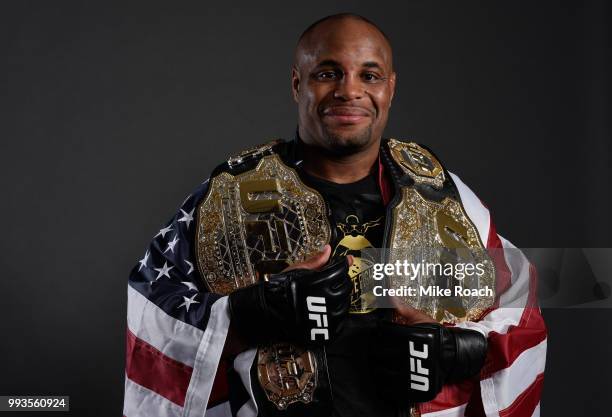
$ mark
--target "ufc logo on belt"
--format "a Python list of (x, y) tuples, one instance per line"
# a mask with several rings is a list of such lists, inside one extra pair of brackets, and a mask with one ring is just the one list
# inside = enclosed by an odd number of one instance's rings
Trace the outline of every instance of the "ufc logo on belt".
[(409, 343), (410, 365), (410, 385), (411, 389), (422, 391), (429, 391), (429, 369), (423, 366), (422, 360), (426, 360), (428, 357), (428, 345), (423, 343), (423, 349), (420, 351), (415, 348), (414, 342), (410, 341)]
[(324, 340), (329, 340), (328, 320), (326, 312), (326, 302), (324, 297), (318, 297), (310, 296), (306, 298), (307, 304), (307, 308), (309, 312), (309, 320), (314, 320), (316, 324), (316, 327), (311, 329), (311, 340), (315, 342), (317, 335), (322, 335)]

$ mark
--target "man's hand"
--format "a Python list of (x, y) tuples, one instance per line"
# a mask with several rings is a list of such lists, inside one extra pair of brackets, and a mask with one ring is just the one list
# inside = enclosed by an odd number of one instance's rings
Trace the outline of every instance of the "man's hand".
[(395, 308), (393, 322), (409, 326), (412, 325), (426, 323), (437, 323), (435, 320), (425, 313), (419, 310), (409, 306), (404, 303), (396, 297), (392, 297), (391, 302)]
[(232, 326), (246, 343), (253, 345), (277, 341), (322, 344), (328, 343), (338, 333), (349, 310), (352, 287), (348, 272), (352, 259), (346, 258), (327, 266), (323, 267), (330, 257), (331, 247), (327, 244), (322, 252), (300, 263), (290, 266), (280, 273), (272, 275), (268, 281), (261, 281), (253, 285), (234, 291), (229, 297), (229, 302)]
[(302, 269), (317, 270), (323, 267), (328, 261), (330, 257), (331, 253), (331, 246), (328, 244), (322, 248), (320, 252), (313, 255), (305, 260), (301, 262), (296, 263), (286, 268), (280, 272), (285, 272), (297, 269)]
[(405, 407), (413, 403), (430, 401), (439, 393), (444, 383), (455, 382), (472, 377), (480, 371), (486, 357), (487, 341), (483, 335), (476, 331), (450, 327), (446, 328), (436, 323), (421, 323), (408, 326), (389, 322), (382, 322), (379, 326), (372, 352), (376, 378), (384, 384), (384, 395), (388, 396), (389, 400), (397, 402), (399, 406)]

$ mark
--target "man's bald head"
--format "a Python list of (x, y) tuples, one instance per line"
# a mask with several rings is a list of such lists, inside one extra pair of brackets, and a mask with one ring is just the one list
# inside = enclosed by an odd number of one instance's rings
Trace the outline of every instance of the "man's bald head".
[(298, 66), (301, 55), (308, 52), (325, 38), (325, 35), (329, 35), (331, 31), (342, 31), (347, 30), (349, 35), (354, 36), (358, 34), (353, 29), (360, 26), (364, 29), (368, 28), (369, 30), (361, 30), (362, 34), (367, 34), (381, 41), (381, 46), (386, 49), (392, 64), (392, 50), (391, 43), (388, 37), (380, 27), (368, 19), (360, 15), (351, 13), (340, 13), (321, 18), (313, 23), (304, 30), (300, 36), (296, 45), (294, 56), (294, 66)]

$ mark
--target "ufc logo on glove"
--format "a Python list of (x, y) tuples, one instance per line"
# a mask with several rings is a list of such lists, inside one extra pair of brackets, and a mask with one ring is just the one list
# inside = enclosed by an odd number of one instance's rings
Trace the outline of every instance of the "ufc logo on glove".
[(415, 390), (422, 391), (429, 391), (429, 369), (423, 366), (422, 360), (426, 360), (428, 357), (428, 344), (423, 344), (422, 350), (416, 350), (414, 342), (410, 341), (409, 343), (410, 367), (410, 387)]
[(314, 320), (316, 324), (316, 327), (311, 329), (310, 337), (312, 342), (316, 340), (317, 335), (322, 335), (324, 340), (329, 340), (328, 322), (325, 298), (321, 297), (310, 296), (306, 299), (309, 316), (309, 320)]

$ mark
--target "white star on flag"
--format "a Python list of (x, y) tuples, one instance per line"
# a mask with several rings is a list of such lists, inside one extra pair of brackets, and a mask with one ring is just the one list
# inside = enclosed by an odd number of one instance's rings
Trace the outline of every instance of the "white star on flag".
[(148, 266), (147, 264), (150, 254), (149, 250), (147, 250), (143, 259), (139, 260), (140, 266), (138, 270), (139, 272), (144, 266), (145, 268)]
[(184, 209), (179, 210), (183, 213), (183, 217), (177, 220), (180, 222), (185, 222), (186, 224), (187, 229), (189, 229), (189, 227), (190, 223), (194, 220), (193, 215), (195, 208), (188, 213), (183, 210)]
[(194, 270), (193, 264), (189, 261), (185, 259), (184, 262), (188, 264), (189, 268), (189, 269), (187, 273), (187, 275), (191, 274)]
[(182, 284), (186, 286), (191, 290), (197, 291), (197, 288), (193, 282), (187, 281), (182, 281)]
[(179, 240), (177, 236), (175, 235), (174, 239), (172, 241), (168, 242), (168, 246), (164, 252), (165, 253), (170, 250), (173, 254), (174, 252), (174, 248), (178, 241)]
[(155, 271), (159, 272), (158, 276), (156, 277), (156, 281), (163, 276), (170, 278), (169, 273), (169, 271), (173, 269), (175, 267), (173, 266), (168, 267), (167, 262), (164, 262), (164, 266), (161, 268), (154, 268)]
[(199, 294), (195, 293), (191, 298), (184, 296), (183, 295), (184, 301), (184, 302), (176, 308), (179, 308), (185, 306), (187, 312), (189, 311), (190, 305), (195, 303), (199, 303), (199, 301), (194, 301), (195, 297)]
[(164, 237), (165, 239), (165, 234), (173, 230), (171, 226), (170, 225), (166, 227), (161, 229), (160, 230), (157, 235), (154, 236), (154, 238), (155, 238), (161, 235), (163, 239)]

